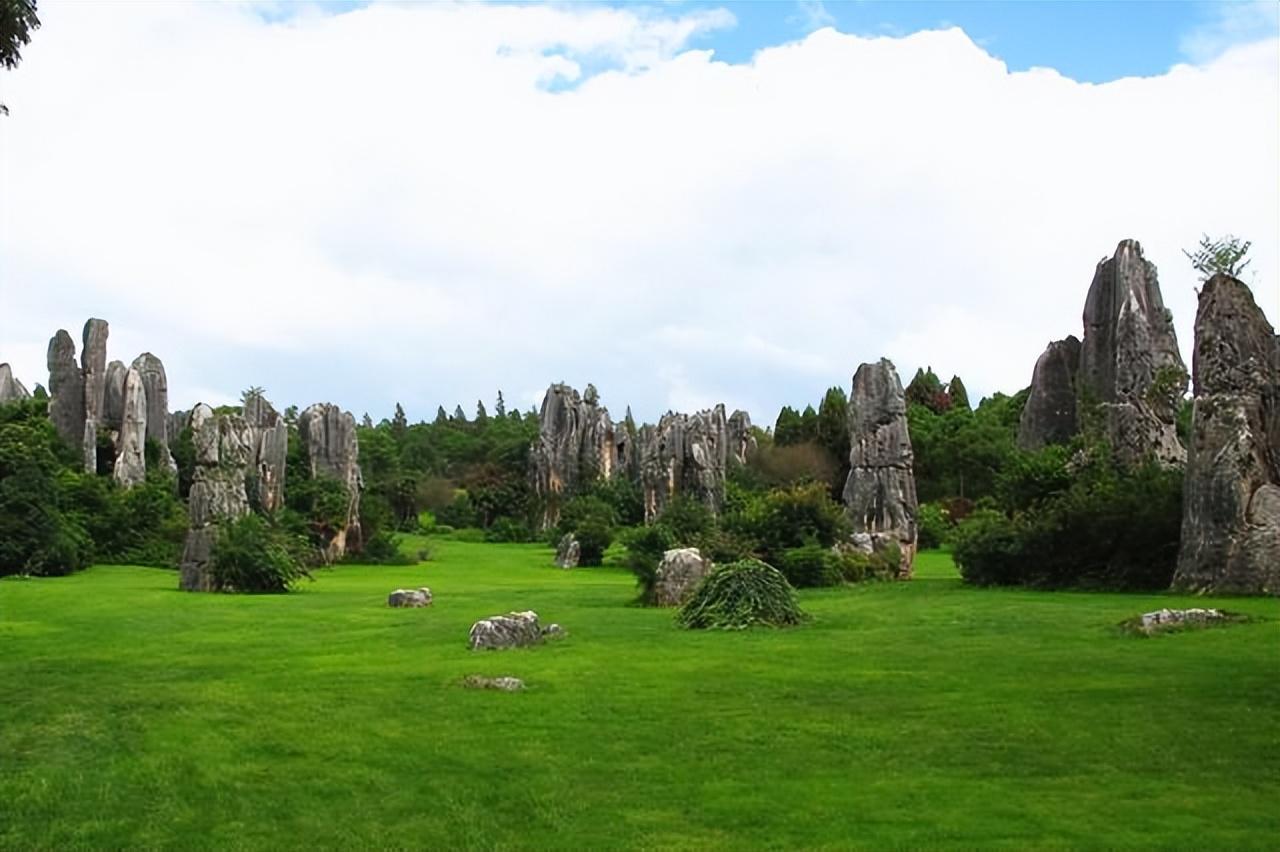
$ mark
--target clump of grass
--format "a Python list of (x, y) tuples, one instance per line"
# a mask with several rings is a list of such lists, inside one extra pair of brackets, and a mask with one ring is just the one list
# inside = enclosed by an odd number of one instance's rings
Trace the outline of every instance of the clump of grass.
[(756, 625), (779, 627), (798, 624), (809, 618), (799, 607), (793, 588), (778, 570), (758, 560), (748, 559), (718, 567), (702, 581), (692, 596), (676, 614), (677, 623), (688, 629), (743, 629)]

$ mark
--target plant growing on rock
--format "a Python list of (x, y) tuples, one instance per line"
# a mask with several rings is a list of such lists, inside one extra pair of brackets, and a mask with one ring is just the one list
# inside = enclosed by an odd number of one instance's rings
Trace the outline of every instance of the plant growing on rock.
[(756, 625), (778, 627), (799, 624), (808, 617), (799, 607), (793, 588), (778, 570), (758, 560), (744, 560), (718, 567), (704, 579), (692, 596), (677, 613), (677, 623), (688, 629), (743, 629)]

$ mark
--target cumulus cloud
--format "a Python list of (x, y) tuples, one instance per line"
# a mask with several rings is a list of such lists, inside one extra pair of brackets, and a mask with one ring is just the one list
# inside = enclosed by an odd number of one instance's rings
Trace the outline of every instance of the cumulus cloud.
[(112, 320), (111, 356), (127, 359), (146, 348), (165, 359), (176, 404), (260, 384), (281, 404), (330, 399), (379, 418), (399, 399), (413, 418), (496, 394), (529, 404), (550, 381), (594, 382), (615, 412), (632, 402), (638, 418), (723, 401), (769, 423), (780, 405), (817, 401), (827, 385), (847, 383), (858, 363), (888, 355), (905, 375), (928, 363), (979, 392), (1020, 389), (1045, 343), (1080, 330), (1080, 312), (1095, 263), (1124, 237), (1139, 238), (1156, 264), (1188, 356), (1196, 277), (1180, 253), (1206, 231), (1253, 237), (1257, 295), (1276, 321), (1278, 42), (1247, 43), (1157, 77), (1084, 85), (1043, 68), (1014, 74), (957, 29), (869, 39), (823, 29), (734, 66), (687, 47), (696, 36), (733, 22), (727, 12), (663, 13), (576, 6), (374, 5), (340, 14), (300, 13), (278, 21), (233, 4), (60, 4), (41, 11), (45, 22), (2, 94), (13, 115), (0, 123), (0, 354), (29, 385), (44, 376), (43, 344), (58, 326), (75, 331), (89, 314)]

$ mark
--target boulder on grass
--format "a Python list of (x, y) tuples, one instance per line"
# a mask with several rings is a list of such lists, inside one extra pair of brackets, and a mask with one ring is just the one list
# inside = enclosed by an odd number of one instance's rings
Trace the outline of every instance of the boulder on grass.
[(388, 596), (388, 606), (395, 608), (418, 608), (431, 606), (433, 601), (431, 590), (425, 586), (415, 590), (397, 589)]
[(540, 627), (537, 613), (530, 611), (523, 612), (511, 612), (505, 615), (492, 616), (475, 622), (470, 631), (468, 645), (471, 650), (488, 649), (503, 649), (535, 645), (543, 641), (543, 633)]
[(463, 685), (468, 688), (483, 689), (491, 689), (510, 692), (525, 690), (525, 684), (522, 679), (510, 676), (489, 677), (480, 675), (469, 675), (464, 680)]
[(678, 548), (666, 551), (656, 571), (656, 579), (654, 589), (654, 603), (658, 606), (679, 606), (689, 598), (697, 586), (712, 569), (711, 561), (702, 557), (698, 548)]
[(561, 539), (558, 545), (555, 558), (555, 566), (564, 569), (570, 569), (578, 567), (580, 561), (581, 549), (580, 545), (572, 533), (566, 533)]

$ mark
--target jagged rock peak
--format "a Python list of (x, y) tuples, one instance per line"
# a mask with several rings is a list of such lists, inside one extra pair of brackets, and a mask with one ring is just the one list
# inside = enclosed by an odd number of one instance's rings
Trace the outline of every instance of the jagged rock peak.
[(607, 409), (599, 404), (599, 395), (593, 385), (588, 385), (584, 396), (563, 382), (548, 387), (539, 412), (539, 434), (531, 449), (531, 476), (534, 490), (544, 504), (543, 527), (550, 527), (558, 521), (561, 495), (572, 492), (580, 483), (611, 478), (628, 467), (630, 442), (625, 430), (616, 430)]
[(348, 550), (357, 551), (361, 545), (359, 515), (360, 495), (363, 487), (355, 420), (352, 414), (331, 403), (317, 403), (304, 410), (298, 420), (299, 436), (307, 450), (312, 476), (330, 476), (343, 483), (348, 492), (348, 505), (344, 526), (336, 532), (326, 549), (326, 558), (331, 561), (341, 558)]
[(854, 375), (849, 402), (850, 470), (843, 493), (847, 514), (852, 523), (855, 535), (870, 535), (873, 549), (882, 550), (896, 544), (901, 556), (899, 575), (905, 578), (911, 576), (917, 538), (916, 518), (918, 509), (913, 472), (913, 453), (908, 430), (904, 389), (894, 366), (887, 358), (875, 363), (863, 363)]
[(123, 421), (125, 401), (125, 387), (129, 369), (120, 361), (114, 360), (107, 365), (104, 387), (103, 422), (110, 430), (119, 430)]
[(660, 515), (673, 497), (682, 494), (700, 500), (717, 514), (723, 506), (726, 464), (729, 444), (727, 419), (724, 406), (720, 404), (692, 415), (669, 412), (662, 417), (656, 427), (645, 425), (640, 431), (640, 476), (646, 521), (651, 521)]
[(283, 506), (288, 436), (288, 427), (281, 416), (261, 393), (252, 393), (244, 400), (244, 416), (252, 435), (252, 455), (250, 469), (254, 476), (253, 501), (263, 512), (274, 512)]
[(728, 455), (740, 464), (745, 464), (749, 455), (757, 448), (757, 440), (752, 430), (752, 425), (749, 414), (742, 410), (736, 410), (728, 417), (727, 424), (728, 448)]
[(84, 470), (91, 473), (97, 470), (97, 436), (103, 423), (107, 359), (106, 354), (109, 325), (105, 320), (91, 318), (85, 324), (82, 334), (81, 364), (84, 380), (84, 432), (82, 438)]
[(1066, 444), (1078, 431), (1077, 408), (1077, 376), (1081, 354), (1081, 343), (1075, 336), (1068, 337), (1051, 343), (1035, 364), (1029, 394), (1020, 419), (1017, 441), (1020, 449), (1035, 450), (1051, 444)]
[(13, 375), (11, 367), (8, 363), (0, 363), (0, 404), (31, 398), (31, 394), (23, 384)]
[(1083, 312), (1084, 331), (1078, 380), (1083, 403), (1100, 404), (1111, 443), (1120, 459), (1131, 464), (1152, 456), (1165, 465), (1181, 465), (1185, 460), (1185, 452), (1176, 435), (1177, 406), (1186, 387), (1187, 371), (1180, 355), (1170, 312), (1164, 306), (1155, 265), (1145, 259), (1138, 241), (1123, 240), (1112, 258), (1104, 258), (1097, 266)]
[(195, 469), (188, 500), (189, 528), (180, 565), (180, 588), (189, 591), (212, 591), (216, 587), (209, 569), (212, 552), (217, 540), (219, 524), (249, 514), (250, 506), (245, 485), (252, 444), (252, 431), (242, 416), (234, 414), (216, 414), (208, 405), (201, 403), (192, 409), (189, 423), (195, 450)]
[(145, 450), (148, 416), (145, 388), (142, 377), (136, 368), (130, 368), (126, 372), (116, 458), (113, 473), (114, 480), (125, 488), (131, 488), (143, 482), (146, 476)]
[(144, 352), (133, 361), (132, 368), (139, 373), (145, 393), (147, 414), (147, 439), (155, 442), (162, 450), (161, 457), (169, 460), (169, 443), (167, 423), (168, 407), (168, 396), (167, 377), (164, 365), (158, 357), (149, 352)]
[(1193, 356), (1194, 398), (1189, 451), (1184, 478), (1183, 511), (1180, 550), (1174, 588), (1199, 592), (1280, 595), (1280, 341), (1246, 285), (1236, 279), (1219, 273), (1205, 283), (1199, 295)]
[(61, 438), (71, 447), (81, 447), (84, 436), (85, 407), (83, 373), (76, 360), (76, 345), (67, 330), (60, 329), (50, 340), (47, 357), (49, 375), (48, 390), (50, 395), (49, 416)]

